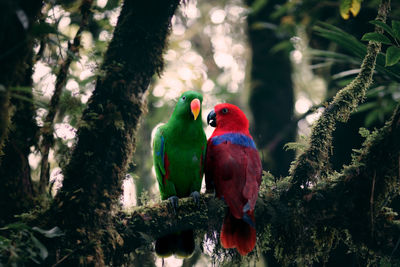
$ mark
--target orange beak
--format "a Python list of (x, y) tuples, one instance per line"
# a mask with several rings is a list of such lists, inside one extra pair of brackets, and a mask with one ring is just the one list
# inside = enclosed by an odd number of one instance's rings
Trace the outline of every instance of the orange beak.
[(196, 98), (192, 100), (190, 105), (192, 114), (193, 114), (194, 118), (194, 120), (196, 120), (200, 112), (201, 105), (200, 100)]

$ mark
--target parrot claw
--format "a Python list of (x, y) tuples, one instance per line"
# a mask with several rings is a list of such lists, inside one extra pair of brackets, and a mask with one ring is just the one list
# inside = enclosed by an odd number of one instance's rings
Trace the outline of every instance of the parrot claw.
[(172, 196), (167, 199), (170, 201), (170, 202), (172, 206), (174, 213), (175, 215), (176, 213), (176, 209), (178, 208), (178, 204), (179, 198), (176, 196)]
[(200, 202), (200, 196), (199, 192), (195, 191), (193, 191), (190, 195), (193, 199), (196, 205), (199, 206)]

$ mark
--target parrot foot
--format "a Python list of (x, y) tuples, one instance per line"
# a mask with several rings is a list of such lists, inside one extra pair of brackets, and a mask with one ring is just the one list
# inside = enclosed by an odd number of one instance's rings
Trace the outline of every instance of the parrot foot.
[(172, 196), (167, 199), (170, 201), (170, 202), (172, 206), (174, 213), (175, 215), (176, 213), (176, 209), (178, 208), (178, 204), (179, 198), (176, 196)]
[(193, 191), (190, 195), (193, 199), (196, 205), (199, 206), (200, 202), (200, 196), (199, 192), (195, 191)]

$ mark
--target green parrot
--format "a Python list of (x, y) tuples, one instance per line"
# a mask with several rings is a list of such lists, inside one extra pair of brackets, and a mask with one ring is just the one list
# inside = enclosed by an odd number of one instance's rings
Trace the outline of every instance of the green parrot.
[[(174, 212), (178, 205), (178, 198), (191, 196), (198, 205), (204, 169), (205, 152), (207, 145), (206, 136), (202, 126), (201, 110), (202, 96), (200, 93), (193, 91), (186, 91), (181, 95), (169, 120), (167, 123), (157, 128), (153, 141), (153, 160), (160, 193), (162, 200), (169, 199), (173, 207)], [(194, 250), (194, 237), (193, 230), (187, 230), (162, 237), (156, 240), (155, 249), (158, 256), (163, 257), (167, 257), (173, 254), (182, 257), (190, 257)]]

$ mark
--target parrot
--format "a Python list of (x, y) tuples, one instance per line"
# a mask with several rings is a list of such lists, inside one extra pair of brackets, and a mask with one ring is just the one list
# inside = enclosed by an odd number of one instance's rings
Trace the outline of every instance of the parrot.
[(207, 124), (215, 128), (207, 142), (205, 171), (206, 193), (215, 190), (216, 197), (223, 199), (228, 206), (228, 210), (225, 216), (220, 235), (220, 239), (221, 245), (225, 248), (236, 248), (239, 253), (243, 256), (252, 251), (255, 246), (256, 240), (256, 236), (254, 210), (262, 177), (262, 167), (260, 157), (252, 137), (249, 132), (249, 123), (247, 118), (243, 111), (238, 107), (232, 104), (226, 103), (217, 104), (207, 117)]
[[(207, 140), (202, 124), (201, 107), (203, 98), (201, 94), (195, 91), (186, 91), (180, 97), (168, 122), (156, 129), (153, 141), (153, 163), (160, 193), (162, 201), (168, 199), (172, 205), (174, 213), (178, 207), (178, 198), (191, 196), (197, 205), (199, 202), (201, 185), (203, 180), (205, 156)], [(158, 256), (163, 257), (167, 257), (174, 254), (180, 257), (190, 257), (193, 253), (195, 247), (193, 229), (167, 235), (156, 240), (155, 246), (155, 250)]]

